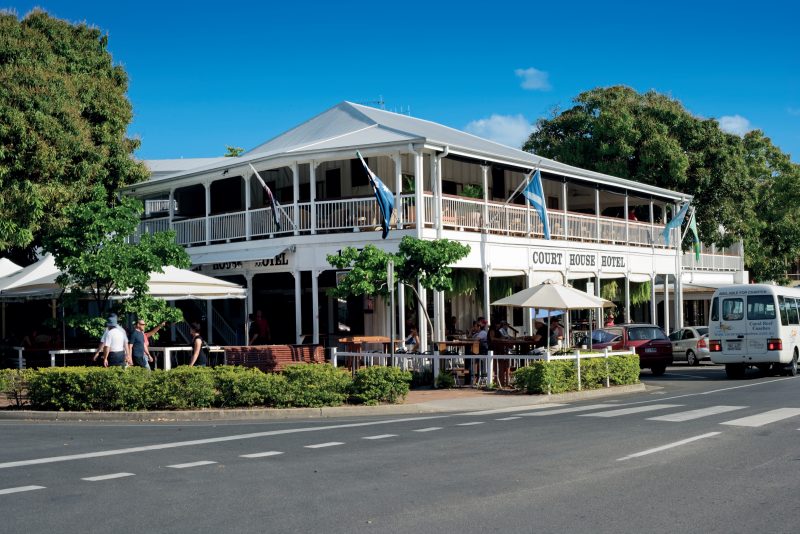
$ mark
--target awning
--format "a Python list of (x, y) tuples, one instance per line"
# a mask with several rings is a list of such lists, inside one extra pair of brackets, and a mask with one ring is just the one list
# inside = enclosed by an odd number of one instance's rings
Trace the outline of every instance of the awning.
[(23, 268), (16, 264), (6, 258), (0, 258), (0, 277), (8, 276), (21, 270)]
[(188, 250), (193, 265), (250, 261), (263, 260), (270, 260), (288, 249), (290, 245), (276, 245), (267, 247), (256, 247), (245, 249), (230, 251), (223, 251), (195, 254), (191, 254), (191, 249)]

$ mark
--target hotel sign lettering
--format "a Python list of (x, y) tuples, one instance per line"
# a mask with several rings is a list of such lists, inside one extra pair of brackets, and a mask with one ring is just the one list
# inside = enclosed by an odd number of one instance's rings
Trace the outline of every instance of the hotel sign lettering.
[(534, 265), (538, 265), (562, 267), (564, 266), (564, 252), (540, 251), (534, 251), (532, 255), (532, 261)]
[(254, 263), (256, 268), (260, 267), (277, 266), (285, 266), (290, 264), (287, 258), (286, 253), (281, 253), (270, 259), (265, 259), (259, 260)]
[(628, 266), (627, 259), (625, 255), (577, 251), (570, 251), (560, 252), (540, 250), (533, 250), (531, 258), (533, 266), (540, 267), (557, 267), (576, 271), (593, 272), (625, 272)]

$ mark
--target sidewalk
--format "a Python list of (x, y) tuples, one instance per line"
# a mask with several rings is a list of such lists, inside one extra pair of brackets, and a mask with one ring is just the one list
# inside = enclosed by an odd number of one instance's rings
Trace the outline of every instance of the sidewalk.
[(563, 403), (646, 391), (645, 384), (639, 384), (552, 395), (530, 395), (506, 391), (483, 391), (471, 388), (449, 389), (426, 389), (412, 390), (401, 404), (369, 406), (349, 406), (314, 408), (287, 408), (215, 409), (184, 411), (120, 412), (51, 412), (27, 410), (0, 410), (0, 420), (59, 421), (97, 421), (119, 422), (154, 421), (171, 422), (178, 421), (275, 420), (311, 418), (333, 418), (359, 416), (386, 416), (456, 412), (495, 411), (520, 411), (548, 403)]

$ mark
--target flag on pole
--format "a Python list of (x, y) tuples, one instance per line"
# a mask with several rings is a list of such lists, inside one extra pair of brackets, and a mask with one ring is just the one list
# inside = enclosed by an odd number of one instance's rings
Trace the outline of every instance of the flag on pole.
[(377, 175), (373, 173), (361, 155), (357, 150), (356, 154), (362, 163), (367, 174), (378, 204), (381, 214), (382, 239), (386, 239), (389, 233), (391, 216), (394, 209), (394, 198), (393, 194)]
[(249, 163), (248, 164), (255, 174), (258, 180), (265, 191), (269, 201), (270, 206), (272, 209), (272, 213), (275, 225), (276, 225), (277, 231), (281, 230), (278, 213), (280, 206), (273, 194), (271, 190), (267, 185), (253, 165)]
[(697, 210), (693, 209), (689, 224), (689, 228), (692, 232), (693, 248), (695, 252), (695, 259), (699, 262), (700, 258), (701, 246), (698, 234), (696, 223), (696, 211)]
[(671, 231), (675, 228), (680, 228), (682, 224), (687, 212), (690, 204), (686, 201), (677, 213), (666, 225), (662, 233), (667, 247), (670, 245), (670, 237)]
[(537, 169), (532, 177), (530, 182), (523, 191), (523, 195), (527, 198), (531, 206), (535, 208), (539, 214), (541, 220), (543, 224), (545, 239), (550, 239), (549, 219), (548, 219), (541, 178), (540, 171)]

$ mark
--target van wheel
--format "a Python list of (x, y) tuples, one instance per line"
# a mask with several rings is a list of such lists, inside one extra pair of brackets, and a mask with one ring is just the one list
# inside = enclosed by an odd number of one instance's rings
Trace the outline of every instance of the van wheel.
[(661, 376), (665, 373), (666, 369), (666, 365), (656, 365), (651, 367), (651, 372), (653, 376)]
[(787, 375), (792, 376), (797, 376), (798, 372), (798, 353), (796, 349), (791, 363), (787, 365), (785, 370)]
[(746, 368), (744, 364), (725, 364), (726, 376), (730, 379), (740, 379), (745, 376)]
[(692, 366), (699, 365), (700, 362), (696, 355), (692, 350), (688, 350), (687, 353), (687, 362), (689, 366)]

